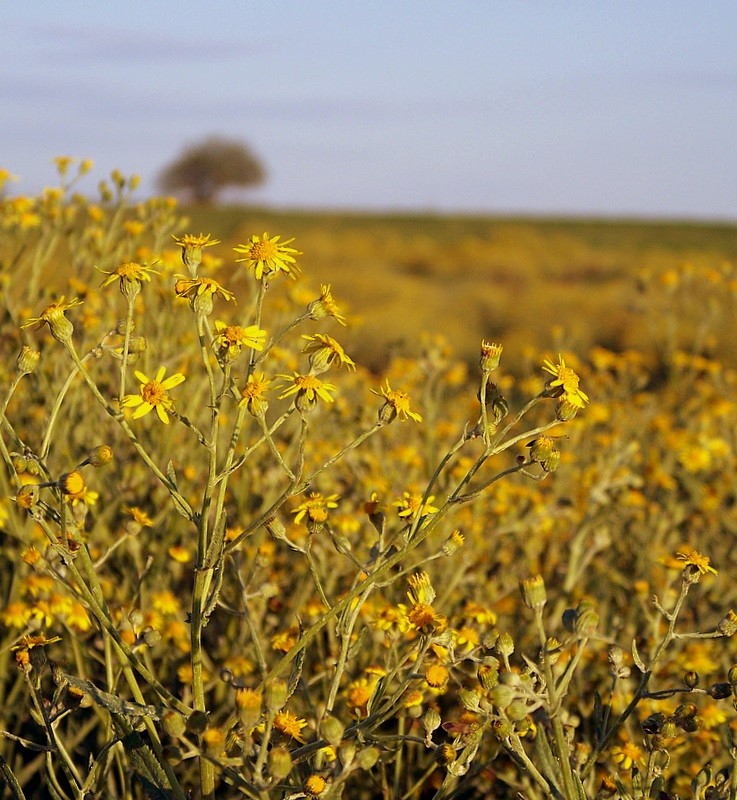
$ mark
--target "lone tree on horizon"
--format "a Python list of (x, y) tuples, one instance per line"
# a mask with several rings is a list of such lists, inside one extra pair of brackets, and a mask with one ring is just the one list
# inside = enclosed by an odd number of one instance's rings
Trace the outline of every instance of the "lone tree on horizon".
[(244, 143), (213, 136), (197, 144), (188, 146), (177, 159), (163, 169), (158, 178), (159, 189), (166, 192), (183, 192), (189, 195), (192, 202), (208, 204), (213, 203), (220, 192), (228, 186), (256, 186), (264, 181), (266, 174), (261, 162)]

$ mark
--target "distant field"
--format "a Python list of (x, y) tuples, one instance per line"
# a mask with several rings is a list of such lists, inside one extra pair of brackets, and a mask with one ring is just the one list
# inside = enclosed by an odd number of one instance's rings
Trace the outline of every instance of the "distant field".
[[(456, 352), (474, 359), (480, 339), (503, 339), (509, 353), (520, 355), (524, 345), (542, 348), (569, 347), (581, 352), (596, 344), (615, 350), (631, 347), (663, 346), (658, 318), (665, 303), (678, 301), (672, 286), (661, 292), (668, 272), (717, 271), (724, 277), (722, 318), (714, 322), (717, 329), (734, 322), (734, 263), (737, 259), (737, 225), (720, 224), (448, 216), (286, 212), (235, 207), (211, 209), (188, 208), (192, 230), (210, 232), (228, 244), (236, 244), (255, 232), (267, 231), (296, 239), (305, 273), (314, 284), (331, 283), (334, 294), (346, 304), (358, 322), (342, 338), (365, 363), (381, 363), (392, 346), (416, 350), (416, 341), (406, 342), (407, 331), (426, 331), (446, 336)], [(698, 333), (704, 304), (694, 302), (703, 288), (693, 276), (686, 292), (691, 307), (682, 315), (684, 346)]]

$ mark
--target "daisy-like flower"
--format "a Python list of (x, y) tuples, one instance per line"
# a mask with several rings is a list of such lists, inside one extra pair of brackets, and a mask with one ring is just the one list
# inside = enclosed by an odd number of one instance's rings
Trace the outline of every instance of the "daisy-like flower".
[(260, 329), (255, 324), (244, 328), (237, 325), (228, 325), (220, 320), (215, 320), (216, 335), (214, 339), (214, 344), (221, 357), (225, 360), (232, 361), (241, 353), (243, 347), (248, 347), (260, 351), (264, 349), (264, 344), (267, 334), (265, 330)]
[(313, 492), (291, 513), (295, 514), (294, 522), (299, 524), (306, 516), (308, 523), (323, 524), (328, 518), (328, 510), (337, 508), (338, 494), (333, 494), (325, 497), (322, 493)]
[(698, 551), (689, 547), (686, 547), (677, 553), (677, 559), (682, 562), (684, 570), (688, 569), (701, 575), (710, 573), (716, 575), (718, 574), (716, 570), (710, 566), (710, 558), (702, 554)]
[(260, 280), (273, 274), (281, 272), (294, 279), (300, 271), (296, 264), (295, 256), (302, 254), (298, 251), (289, 246), (294, 239), (289, 239), (283, 242), (279, 242), (280, 236), (270, 237), (266, 231), (262, 236), (253, 235), (246, 244), (239, 245), (233, 248), (235, 252), (243, 254), (243, 258), (236, 259), (236, 262), (243, 262), (247, 268), (253, 268), (256, 279)]
[(74, 325), (65, 317), (65, 312), (82, 304), (82, 300), (74, 298), (67, 303), (63, 294), (54, 302), (49, 305), (41, 312), (40, 316), (29, 319), (20, 327), (24, 328), (35, 325), (38, 330), (44, 324), (48, 324), (53, 337), (62, 343), (70, 343)]
[(372, 390), (372, 393), (384, 397), (385, 401), (379, 411), (379, 421), (391, 422), (398, 417), (404, 420), (411, 419), (417, 422), (421, 422), (422, 418), (420, 414), (412, 411), (410, 408), (410, 399), (407, 394), (399, 390), (392, 390), (387, 378), (385, 386), (380, 388), (378, 392)]
[(409, 608), (403, 604), (399, 604), (398, 608), (402, 615), (399, 626), (404, 630), (409, 630), (413, 628), (420, 631), (442, 633), (447, 627), (447, 619), (436, 612), (432, 604), (435, 598), (435, 592), (431, 584), (429, 576), (423, 571), (412, 576), (409, 580), (409, 588), (407, 596), (411, 604)]
[(134, 373), (140, 384), (139, 393), (127, 395), (123, 398), (122, 405), (128, 408), (135, 408), (132, 417), (136, 419), (148, 414), (151, 410), (155, 410), (159, 418), (163, 423), (168, 424), (169, 420), (167, 412), (173, 410), (173, 402), (167, 391), (182, 383), (186, 377), (180, 373), (176, 373), (165, 379), (166, 368), (161, 366), (153, 379), (149, 379), (144, 373), (138, 371)]
[(334, 364), (339, 366), (344, 365), (349, 369), (355, 370), (355, 363), (345, 352), (342, 346), (333, 338), (324, 334), (302, 335), (308, 343), (304, 349), (304, 353), (310, 354), (310, 365), (314, 373), (319, 373), (324, 371)]
[(191, 234), (185, 234), (179, 238), (173, 236), (174, 242), (182, 248), (182, 261), (188, 269), (193, 278), (202, 259), (202, 248), (219, 244), (219, 240), (211, 238), (210, 234), (201, 234), (197, 235)]
[(566, 366), (563, 357), (559, 355), (559, 360), (558, 364), (554, 364), (550, 359), (546, 359), (543, 365), (543, 369), (555, 377), (553, 380), (548, 382), (548, 387), (552, 389), (560, 387), (560, 391), (556, 395), (563, 395), (570, 404), (582, 409), (589, 398), (579, 387), (579, 377), (573, 369)]
[(179, 275), (179, 279), (175, 282), (175, 291), (178, 297), (187, 297), (193, 300), (199, 297), (208, 296), (211, 298), (218, 294), (228, 301), (235, 300), (235, 295), (220, 285), (216, 280), (209, 278), (194, 278), (190, 279)]
[(435, 497), (430, 495), (424, 505), (422, 503), (423, 495), (419, 493), (414, 493), (404, 492), (402, 498), (395, 501), (392, 505), (397, 508), (400, 509), (398, 513), (400, 517), (415, 519), (418, 515), (422, 516), (437, 513), (438, 509), (431, 504)]
[(273, 723), (273, 727), (284, 735), (292, 738), (304, 744), (305, 739), (302, 734), (302, 729), (306, 727), (307, 723), (305, 719), (300, 718), (288, 711), (278, 711), (274, 717)]
[(138, 294), (141, 288), (142, 282), (150, 282), (151, 278), (151, 274), (160, 274), (158, 271), (147, 265), (134, 262), (124, 262), (111, 272), (99, 270), (109, 276), (102, 282), (101, 287), (105, 287), (119, 280), (119, 289), (126, 297)]
[(307, 311), (311, 319), (318, 321), (328, 316), (333, 317), (341, 326), (346, 326), (346, 319), (339, 310), (332, 296), (329, 283), (328, 285), (321, 285), (321, 294), (319, 298), (308, 305)]
[(613, 748), (611, 752), (613, 762), (621, 767), (625, 771), (631, 770), (634, 765), (644, 763), (644, 754), (641, 748), (630, 742), (626, 742), (622, 746)]
[(272, 381), (266, 378), (265, 373), (257, 373), (255, 372), (248, 376), (247, 382), (245, 386), (241, 391), (241, 399), (238, 406), (246, 406), (247, 410), (255, 417), (263, 416), (268, 408), (268, 402), (265, 397)]
[(336, 391), (337, 387), (331, 384), (321, 381), (317, 376), (310, 374), (303, 375), (296, 372), (292, 376), (286, 375), (279, 375), (279, 377), (291, 382), (292, 385), (279, 395), (279, 399), (285, 398), (291, 395), (296, 395), (295, 402), (301, 405), (306, 402), (308, 406), (312, 406), (320, 399), (327, 403), (331, 403), (335, 401), (330, 393)]

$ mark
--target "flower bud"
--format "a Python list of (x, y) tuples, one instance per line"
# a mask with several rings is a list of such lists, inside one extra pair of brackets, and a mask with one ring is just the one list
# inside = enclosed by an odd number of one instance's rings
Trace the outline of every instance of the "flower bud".
[(337, 748), (341, 742), (343, 738), (345, 727), (336, 717), (331, 715), (324, 718), (320, 724), (320, 734), (332, 747)]
[(541, 466), (546, 473), (551, 473), (556, 471), (560, 463), (561, 457), (561, 452), (555, 448), (545, 460), (541, 462)]
[(561, 422), (566, 422), (572, 420), (576, 415), (579, 409), (579, 408), (563, 396), (558, 402), (556, 406), (555, 413), (556, 419)]
[(545, 462), (555, 451), (555, 440), (549, 436), (539, 436), (527, 445), (530, 452), (530, 457), (533, 462), (540, 463)]
[(686, 688), (690, 690), (696, 688), (699, 683), (699, 676), (697, 672), (690, 670), (684, 674), (683, 681)]
[(502, 710), (508, 708), (515, 698), (517, 693), (513, 687), (500, 683), (489, 692), (489, 700), (493, 705)]
[(433, 708), (428, 708), (421, 717), (421, 723), (423, 728), (428, 735), (432, 734), (441, 724), (441, 717), (437, 710)]
[(434, 761), (440, 766), (447, 766), (451, 764), (455, 761), (456, 753), (452, 745), (446, 743), (437, 747), (434, 754)]
[(512, 702), (506, 709), (506, 714), (510, 721), (514, 722), (518, 722), (522, 720), (527, 716), (528, 712), (527, 706), (523, 700), (517, 699)]
[(281, 710), (287, 702), (288, 696), (288, 686), (285, 680), (274, 680), (267, 685), (266, 692), (266, 707), (270, 713), (275, 713)]
[(40, 351), (34, 349), (28, 346), (23, 346), (20, 353), (17, 358), (16, 363), (16, 370), (19, 375), (24, 375), (34, 373), (37, 367), (41, 356)]
[(356, 758), (357, 763), (361, 769), (366, 770), (372, 769), (378, 761), (380, 757), (380, 752), (378, 748), (374, 747), (366, 747), (359, 751)]
[(717, 631), (723, 636), (732, 637), (737, 631), (737, 615), (731, 608), (723, 619), (722, 619), (717, 627)]
[(533, 610), (541, 610), (545, 605), (547, 601), (546, 589), (543, 577), (539, 575), (523, 580), (520, 585), (523, 601), (526, 606)]
[(261, 715), (262, 697), (261, 693), (249, 688), (236, 689), (236, 705), (239, 718), (242, 725), (249, 733), (259, 722)]
[(458, 691), (458, 698), (461, 705), (465, 710), (473, 712), (477, 711), (479, 708), (479, 703), (480, 699), (478, 694), (470, 689), (463, 688)]
[(178, 739), (185, 733), (186, 727), (186, 719), (179, 713), (170, 709), (164, 712), (162, 716), (162, 724), (165, 731), (171, 738)]
[(267, 766), (269, 773), (276, 781), (280, 781), (286, 778), (292, 770), (292, 758), (288, 749), (283, 746), (276, 746), (269, 751), (267, 759)]
[(514, 642), (510, 634), (506, 632), (504, 632), (499, 635), (495, 646), (498, 653), (504, 657), (508, 658), (514, 651)]
[(21, 508), (30, 509), (38, 503), (39, 495), (39, 491), (38, 486), (32, 484), (28, 484), (21, 487), (18, 491), (15, 497), (15, 501)]
[(730, 683), (723, 682), (719, 682), (711, 685), (707, 690), (707, 694), (716, 700), (723, 699), (730, 697), (733, 693), (732, 687)]
[(503, 349), (503, 345), (499, 343), (488, 343), (482, 340), (479, 361), (479, 365), (482, 373), (487, 374), (495, 370), (499, 367), (501, 357)]
[(99, 468), (112, 462), (113, 458), (113, 449), (108, 445), (101, 445), (92, 449), (89, 453), (85, 461), (92, 466), (96, 468)]

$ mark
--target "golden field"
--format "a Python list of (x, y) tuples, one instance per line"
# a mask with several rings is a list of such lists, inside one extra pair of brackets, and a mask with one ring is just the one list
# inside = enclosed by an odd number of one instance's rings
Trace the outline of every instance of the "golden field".
[(558, 798), (735, 797), (737, 591), (734, 583), (736, 390), (733, 338), (737, 273), (734, 226), (284, 213), (245, 209), (180, 209), (166, 197), (133, 203), (134, 181), (114, 172), (95, 198), (74, 194), (75, 178), (87, 165), (59, 159), (59, 189), (0, 200), (2, 471), (3, 570), (0, 574), (0, 769), (6, 797), (103, 798)]

